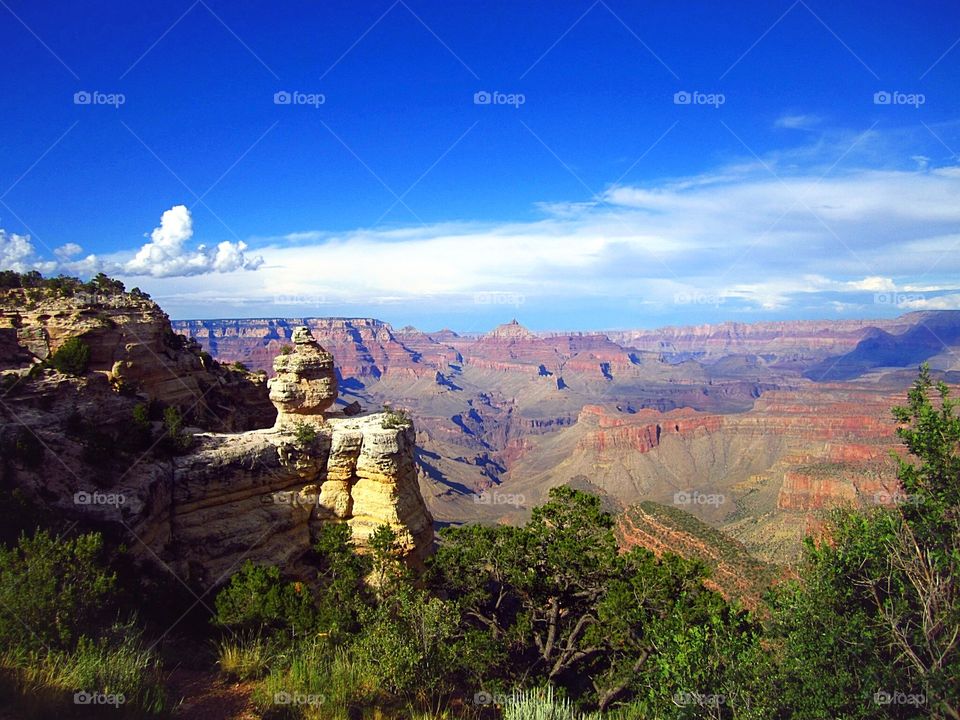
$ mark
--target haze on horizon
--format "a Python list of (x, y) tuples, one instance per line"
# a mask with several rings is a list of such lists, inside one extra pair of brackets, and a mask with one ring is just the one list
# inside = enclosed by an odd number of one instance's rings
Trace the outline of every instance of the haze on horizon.
[(152, 294), (174, 318), (364, 316), (427, 330), (485, 331), (514, 317), (532, 330), (589, 329), (771, 319), (885, 317), (915, 310), (960, 308), (960, 86), (960, 9), (940, 0), (915, 7), (883, 0), (864, 10), (815, 0), (644, 8), (617, 0), (557, 4), (543, 1), (475, 10), (415, 0), (239, 7), (220, 0), (172, 3), (148, 12), (113, 0), (99, 0), (51, 13), (24, 0), (7, 0), (0, 9), (5, 68), (0, 84), (9, 107), (2, 121), (5, 151), (0, 158), (0, 268), (84, 275), (104, 271)]

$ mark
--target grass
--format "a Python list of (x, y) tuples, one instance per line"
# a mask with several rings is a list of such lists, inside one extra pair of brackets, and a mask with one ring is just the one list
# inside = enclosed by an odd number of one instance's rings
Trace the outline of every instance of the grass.
[[(138, 634), (129, 628), (121, 628), (122, 638), (118, 644), (82, 638), (73, 652), (20, 653), (10, 652), (0, 656), (0, 695), (25, 718), (73, 717), (91, 710), (102, 712), (108, 708), (112, 716), (128, 718), (152, 717), (163, 713), (166, 708), (166, 700), (157, 658), (151, 651), (144, 648)], [(78, 694), (112, 697), (115, 704), (84, 704), (76, 702)]]
[(269, 671), (272, 655), (265, 641), (258, 635), (244, 635), (222, 640), (217, 644), (216, 649), (220, 671), (229, 678), (242, 681), (261, 678)]
[(287, 654), (277, 654), (269, 673), (255, 693), (254, 698), (266, 718), (301, 718), (305, 720), (346, 720), (355, 716), (349, 713), (363, 707), (374, 713), (381, 695), (374, 673), (343, 650), (333, 650), (323, 641), (316, 641)]

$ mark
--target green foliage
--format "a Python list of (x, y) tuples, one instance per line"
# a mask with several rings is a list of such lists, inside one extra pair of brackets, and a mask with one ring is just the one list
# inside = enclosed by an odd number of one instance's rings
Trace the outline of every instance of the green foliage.
[(95, 641), (81, 635), (74, 650), (27, 654), (10, 652), (0, 655), (0, 674), (6, 682), (0, 682), (0, 693), (10, 696), (8, 701), (29, 717), (72, 717), (76, 710), (74, 693), (81, 692), (123, 696), (123, 704), (111, 707), (112, 713), (120, 717), (138, 717), (158, 715), (165, 710), (166, 700), (157, 658), (151, 650), (145, 649), (139, 632), (132, 624), (108, 628), (104, 636)]
[(249, 367), (241, 361), (235, 361), (229, 365), (234, 370), (245, 373), (249, 372)]
[(369, 556), (356, 553), (352, 542), (350, 527), (344, 523), (326, 523), (321, 525), (317, 532), (314, 548), (319, 568), (318, 577), (320, 588), (316, 600), (318, 611), (318, 626), (334, 641), (340, 642), (356, 632), (359, 626), (359, 613), (369, 598), (369, 593), (365, 585), (365, 579), (371, 572), (372, 564)]
[(384, 405), (383, 412), (385, 416), (382, 425), (384, 428), (391, 429), (411, 427), (413, 423), (407, 411), (402, 409), (393, 409), (388, 405)]
[(113, 279), (100, 272), (90, 281), (96, 293), (109, 296), (122, 294), (125, 290), (125, 286), (121, 281)]
[(228, 584), (217, 596), (215, 601), (216, 623), (237, 632), (262, 634), (279, 631), (288, 632), (292, 635), (310, 635), (316, 631), (317, 613), (309, 589), (302, 583), (283, 580), (278, 567), (257, 565), (248, 559), (238, 573), (232, 576)]
[(283, 345), (280, 349), (279, 354), (284, 356), (292, 354), (293, 350), (292, 346), (288, 345)]
[(216, 646), (219, 667), (222, 673), (229, 678), (243, 681), (262, 677), (269, 670), (272, 657), (268, 642), (258, 633), (243, 633), (222, 639)]
[(945, 385), (933, 383), (925, 366), (908, 398), (908, 406), (894, 408), (894, 417), (902, 426), (898, 432), (912, 458), (897, 461), (905, 502), (894, 509), (875, 509), (869, 512), (836, 511), (831, 517), (828, 542), (816, 544), (808, 540), (799, 581), (781, 586), (773, 596), (774, 620), (771, 637), (780, 654), (780, 682), (784, 706), (794, 709), (798, 717), (889, 718), (918, 717), (918, 709), (906, 705), (878, 705), (873, 698), (877, 692), (926, 698), (919, 713), (933, 718), (958, 717), (956, 688), (960, 686), (960, 654), (956, 631), (960, 624), (960, 486), (960, 422), (956, 415), (956, 404)]
[(181, 454), (193, 446), (194, 438), (185, 428), (183, 418), (177, 406), (169, 406), (164, 409), (163, 414), (164, 436), (159, 446), (163, 450), (170, 454)]
[(459, 627), (460, 614), (453, 604), (430, 596), (409, 586), (405, 586), (388, 598), (365, 610), (361, 619), (362, 631), (354, 647), (355, 656), (364, 664), (372, 668), (379, 685), (390, 692), (399, 695), (412, 694), (419, 690), (429, 693), (453, 689), (446, 683), (455, 673), (465, 656), (461, 649), (463, 637)]
[(132, 410), (132, 424), (130, 428), (127, 445), (132, 449), (145, 449), (151, 445), (152, 439), (152, 429), (149, 406), (145, 403), (137, 403)]
[[(275, 662), (269, 674), (255, 696), (257, 703), (265, 712), (264, 717), (295, 717), (310, 720), (348, 720), (358, 716), (360, 709), (374, 706), (381, 693), (373, 668), (361, 662), (345, 650), (333, 650), (326, 642), (312, 641), (298, 648), (297, 652)], [(298, 707), (277, 706), (276, 700), (285, 696), (298, 698)]]
[(317, 440), (317, 431), (313, 426), (301, 421), (294, 422), (294, 435), (298, 446), (302, 448), (306, 448), (312, 445)]
[(48, 360), (48, 364), (61, 373), (79, 376), (86, 372), (90, 358), (90, 347), (78, 337), (70, 337), (63, 344)]
[(39, 651), (47, 648), (69, 649), (81, 634), (94, 627), (106, 601), (112, 597), (116, 576), (103, 565), (103, 542), (100, 534), (86, 534), (70, 539), (52, 536), (45, 531), (38, 531), (30, 537), (22, 536), (14, 548), (0, 548), (0, 605), (5, 611), (0, 617), (0, 651)]
[(908, 396), (908, 405), (892, 409), (895, 419), (903, 425), (897, 432), (913, 459), (898, 458), (898, 475), (907, 501), (900, 506), (903, 518), (910, 526), (918, 542), (931, 552), (937, 565), (944, 568), (960, 561), (960, 481), (960, 417), (957, 413), (958, 401), (950, 397), (949, 387), (943, 382), (933, 383), (928, 366), (923, 366), (918, 379)]
[[(711, 688), (714, 694), (743, 680), (735, 675), (734, 658), (758, 652), (759, 627), (703, 585), (705, 569), (700, 563), (669, 555), (659, 559), (643, 548), (620, 553), (613, 530), (613, 518), (602, 509), (600, 498), (564, 486), (551, 490), (548, 503), (535, 509), (526, 527), (468, 527), (444, 530), (440, 548), (432, 562), (435, 583), (461, 605), (469, 625), (495, 639), (498, 650), (509, 658), (503, 679), (512, 683), (527, 678), (560, 685), (584, 703), (604, 709), (633, 696), (652, 717), (671, 713), (671, 694), (693, 688)], [(716, 647), (728, 643), (731, 656), (718, 655)]]

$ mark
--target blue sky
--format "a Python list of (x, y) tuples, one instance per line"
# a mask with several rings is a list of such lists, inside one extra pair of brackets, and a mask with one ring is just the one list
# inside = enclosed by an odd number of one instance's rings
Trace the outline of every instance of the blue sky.
[(465, 4), (409, 0), (366, 2), (163, 2), (149, 8), (121, 2), (52, 3), (1, 0), (0, 13), (5, 111), (0, 119), (0, 266), (85, 274), (102, 269), (152, 293), (174, 317), (364, 315), (422, 327), (482, 330), (514, 316), (537, 329), (645, 327), (674, 323), (809, 317), (876, 317), (917, 309), (960, 306), (960, 10), (955, 2), (895, 3), (762, 2), (628, 3), (621, 0)]

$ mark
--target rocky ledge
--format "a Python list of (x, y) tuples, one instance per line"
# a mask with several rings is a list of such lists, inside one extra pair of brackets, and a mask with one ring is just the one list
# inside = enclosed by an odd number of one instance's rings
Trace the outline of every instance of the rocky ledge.
[[(295, 329), (291, 351), (277, 357), (269, 391), (265, 382), (243, 381), (254, 403), (273, 403), (275, 411), (260, 428), (230, 433), (205, 413), (184, 414), (186, 426), (172, 431), (159, 409), (203, 401), (205, 388), (191, 384), (188, 378), (211, 380), (226, 401), (231, 381), (219, 366), (211, 365), (183, 337), (173, 334), (166, 316), (152, 302), (126, 293), (94, 306), (79, 298), (38, 303), (27, 311), (0, 298), (0, 314), (8, 319), (7, 346), (0, 368), (5, 393), (0, 404), (0, 472), (4, 489), (17, 489), (36, 503), (64, 516), (123, 537), (138, 560), (163, 566), (198, 589), (222, 584), (245, 560), (275, 564), (309, 581), (309, 555), (314, 536), (323, 523), (346, 523), (361, 550), (376, 527), (386, 524), (395, 529), (402, 554), (411, 565), (420, 565), (433, 547), (433, 521), (420, 492), (414, 459), (415, 433), (412, 422), (396, 412), (348, 416), (327, 411), (338, 395), (332, 359), (305, 327)], [(41, 367), (37, 361), (71, 337), (80, 337), (92, 347), (90, 369), (76, 376)], [(114, 365), (124, 363), (126, 377), (139, 378), (134, 389), (117, 383)], [(185, 384), (160, 381), (165, 374)]]

